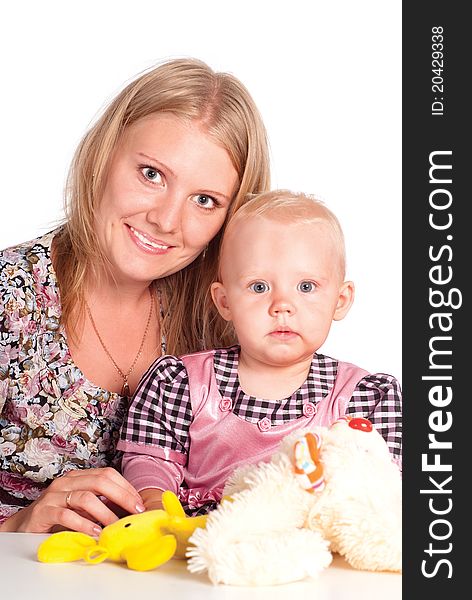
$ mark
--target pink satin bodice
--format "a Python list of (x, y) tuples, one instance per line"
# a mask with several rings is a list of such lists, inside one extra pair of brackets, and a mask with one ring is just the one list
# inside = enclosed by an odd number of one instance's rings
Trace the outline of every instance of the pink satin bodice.
[[(365, 370), (349, 363), (339, 361), (335, 384), (324, 398), (316, 404), (308, 401), (303, 406), (303, 416), (280, 425), (272, 426), (268, 418), (264, 418), (255, 423), (243, 419), (232, 412), (232, 399), (221, 396), (214, 372), (213, 351), (205, 351), (180, 357), (187, 371), (192, 412), (192, 420), (189, 431), (190, 443), (187, 461), (183, 455), (170, 451), (166, 459), (158, 457), (156, 453), (152, 456), (124, 455), (123, 466), (124, 474), (138, 490), (148, 487), (173, 490), (190, 509), (194, 509), (208, 502), (220, 500), (226, 480), (237, 467), (244, 464), (268, 460), (284, 437), (295, 430), (316, 425), (327, 426), (345, 414), (347, 405), (359, 381), (368, 374)], [(185, 480), (185, 487), (180, 486)]]
[(294, 430), (315, 425), (328, 426), (345, 413), (346, 407), (358, 382), (368, 373), (353, 364), (339, 362), (335, 384), (326, 397), (316, 405), (309, 402), (304, 405), (304, 416), (281, 425), (271, 426), (267, 418), (256, 423), (252, 423), (240, 418), (232, 412), (232, 398), (221, 397), (214, 373), (212, 352), (203, 352), (182, 357), (189, 379), (193, 419), (190, 429), (190, 449), (185, 472), (185, 480), (189, 488), (222, 489), (227, 479), (237, 466), (247, 463), (253, 463), (269, 459), (277, 448), (282, 438)]

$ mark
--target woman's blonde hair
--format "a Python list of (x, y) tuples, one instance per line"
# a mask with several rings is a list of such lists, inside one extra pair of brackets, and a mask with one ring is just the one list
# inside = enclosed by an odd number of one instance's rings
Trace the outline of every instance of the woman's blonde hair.
[[(239, 188), (232, 202), (232, 211), (244, 203), (248, 195), (266, 190), (270, 185), (269, 153), (265, 128), (257, 108), (248, 91), (237, 78), (228, 73), (215, 72), (201, 60), (184, 58), (167, 61), (142, 74), (123, 89), (110, 103), (79, 144), (72, 162), (67, 182), (65, 206), (66, 221), (54, 241), (54, 262), (61, 294), (62, 310), (62, 322), (74, 334), (78, 314), (83, 315), (85, 277), (106, 263), (94, 231), (94, 213), (102, 197), (113, 154), (126, 128), (146, 116), (157, 113), (167, 113), (197, 121), (204, 131), (227, 151), (239, 177)], [(223, 336), (224, 324), (206, 293), (216, 276), (221, 231), (209, 244), (208, 249), (191, 264), (176, 273), (159, 280), (159, 288), (166, 308), (162, 325), (167, 344), (167, 353), (180, 354), (218, 345), (232, 343), (234, 339)]]

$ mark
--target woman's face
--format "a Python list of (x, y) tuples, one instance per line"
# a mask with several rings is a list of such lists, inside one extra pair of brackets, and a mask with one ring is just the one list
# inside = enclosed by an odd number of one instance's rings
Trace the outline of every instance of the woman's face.
[(196, 258), (220, 229), (238, 185), (238, 176), (226, 150), (214, 142), (200, 127), (197, 121), (184, 120), (169, 114), (154, 114), (140, 120), (127, 129), (113, 156), (102, 199), (96, 214), (96, 231), (102, 249), (111, 264), (114, 279), (123, 285), (148, 283), (182, 269)]

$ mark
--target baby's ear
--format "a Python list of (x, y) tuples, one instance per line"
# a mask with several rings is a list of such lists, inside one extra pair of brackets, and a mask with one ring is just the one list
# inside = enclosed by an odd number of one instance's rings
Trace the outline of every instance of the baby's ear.
[(355, 289), (353, 281), (345, 281), (340, 285), (339, 295), (337, 305), (333, 316), (333, 320), (337, 321), (343, 319), (347, 314), (354, 300), (355, 293)]
[(226, 292), (225, 288), (222, 283), (218, 282), (213, 282), (210, 289), (212, 298), (215, 305), (222, 318), (227, 321), (231, 321), (231, 313), (230, 309), (228, 305)]

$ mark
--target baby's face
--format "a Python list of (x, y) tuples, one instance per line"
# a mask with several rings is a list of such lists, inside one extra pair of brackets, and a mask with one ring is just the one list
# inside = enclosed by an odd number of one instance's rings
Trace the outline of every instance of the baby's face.
[(213, 284), (212, 293), (216, 304), (223, 317), (233, 322), (242, 350), (246, 356), (263, 363), (274, 365), (286, 365), (308, 360), (323, 344), (328, 334), (333, 319), (341, 319), (347, 313), (353, 298), (353, 283), (342, 281), (339, 265), (339, 253), (327, 223), (288, 223), (261, 217), (254, 217), (237, 223), (229, 234), (225, 242), (221, 259), (221, 284)]

